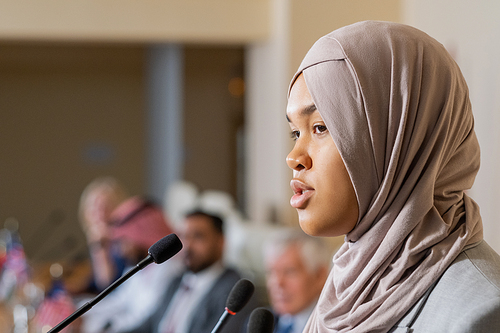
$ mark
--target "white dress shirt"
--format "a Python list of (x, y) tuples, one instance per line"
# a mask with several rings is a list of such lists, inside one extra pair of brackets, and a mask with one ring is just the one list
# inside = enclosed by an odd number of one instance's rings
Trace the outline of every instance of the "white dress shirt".
[(196, 273), (188, 272), (184, 274), (179, 288), (174, 295), (159, 325), (159, 332), (165, 332), (184, 333), (188, 332), (189, 326), (195, 315), (194, 311), (201, 301), (206, 295), (224, 271), (221, 261), (216, 263), (200, 272)]
[(97, 333), (102, 332), (103, 328), (109, 326), (107, 333), (119, 332), (139, 326), (154, 310), (172, 280), (180, 273), (183, 266), (181, 261), (173, 259), (160, 265), (153, 264), (146, 267), (131, 277), (85, 314), (83, 316), (82, 333)]

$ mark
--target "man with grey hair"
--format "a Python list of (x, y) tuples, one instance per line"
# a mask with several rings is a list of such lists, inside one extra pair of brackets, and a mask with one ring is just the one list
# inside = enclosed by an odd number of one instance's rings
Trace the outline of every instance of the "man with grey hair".
[(264, 261), (266, 268), (266, 282), (270, 303), (276, 319), (275, 328), (275, 333), (301, 333), (316, 303), (329, 272), (332, 255), (332, 250), (323, 239), (309, 236), (297, 229), (290, 229), (271, 236), (264, 245)]

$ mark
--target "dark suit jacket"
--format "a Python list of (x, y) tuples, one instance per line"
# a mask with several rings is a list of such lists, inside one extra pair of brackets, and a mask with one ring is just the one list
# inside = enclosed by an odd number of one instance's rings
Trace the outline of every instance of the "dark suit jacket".
[[(230, 269), (225, 269), (224, 273), (218, 279), (207, 294), (198, 305), (195, 310), (196, 315), (189, 329), (189, 333), (206, 333), (211, 331), (217, 323), (224, 311), (227, 298), (235, 283), (240, 279), (240, 275), (234, 270)], [(182, 274), (172, 281), (156, 311), (141, 325), (128, 333), (163, 333), (158, 331), (159, 324), (162, 319), (167, 308), (182, 280)], [(240, 331), (248, 314), (252, 309), (247, 305), (243, 310), (229, 319), (221, 332), (226, 333), (232, 333)]]

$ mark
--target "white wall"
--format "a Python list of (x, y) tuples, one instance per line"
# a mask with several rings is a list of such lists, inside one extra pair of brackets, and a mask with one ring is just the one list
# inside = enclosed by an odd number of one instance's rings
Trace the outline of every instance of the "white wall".
[(471, 196), (480, 204), (483, 221), (485, 238), (496, 251), (500, 252), (500, 228), (497, 211), (500, 203), (500, 174), (497, 169), (500, 161), (500, 40), (498, 36), (500, 32), (500, 1), (491, 0), (403, 0), (403, 19), (405, 23), (412, 25), (426, 32), (442, 43), (454, 57), (461, 68), (469, 86), (471, 100), (475, 117), (476, 131), (481, 147), (481, 167), (474, 186), (470, 192)]
[(259, 222), (286, 219), (283, 207), (287, 205), (288, 197), (290, 173), (285, 161), (287, 153), (287, 141), (289, 128), (285, 120), (286, 93), (289, 76), (288, 70), (289, 62), (288, 50), (289, 46), (289, 0), (273, 0), (270, 5), (271, 21), (270, 37), (267, 41), (253, 44), (247, 48), (246, 76), (247, 84), (246, 104), (247, 164), (246, 190), (247, 194), (247, 209), (251, 219)]

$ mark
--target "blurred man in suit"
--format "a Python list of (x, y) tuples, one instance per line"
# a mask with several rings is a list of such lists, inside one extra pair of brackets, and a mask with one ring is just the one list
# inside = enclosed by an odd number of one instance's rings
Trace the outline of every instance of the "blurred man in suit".
[(275, 333), (301, 333), (316, 303), (329, 272), (332, 255), (332, 251), (323, 239), (310, 237), (300, 230), (291, 230), (285, 232), (281, 231), (269, 239), (264, 246), (264, 260), (266, 267), (266, 282), (270, 302), (275, 318)]
[[(224, 247), (223, 221), (219, 217), (200, 211), (187, 214), (180, 237), (184, 247), (181, 253), (185, 267), (184, 272), (175, 278), (167, 290), (156, 310), (142, 326), (130, 332), (153, 333), (195, 333), (210, 332), (217, 323), (219, 318), (224, 311), (227, 298), (232, 288), (241, 276), (234, 270), (223, 265), (222, 258)], [(223, 328), (222, 332), (231, 333), (240, 331), (251, 308), (247, 306), (244, 310), (232, 317)]]

